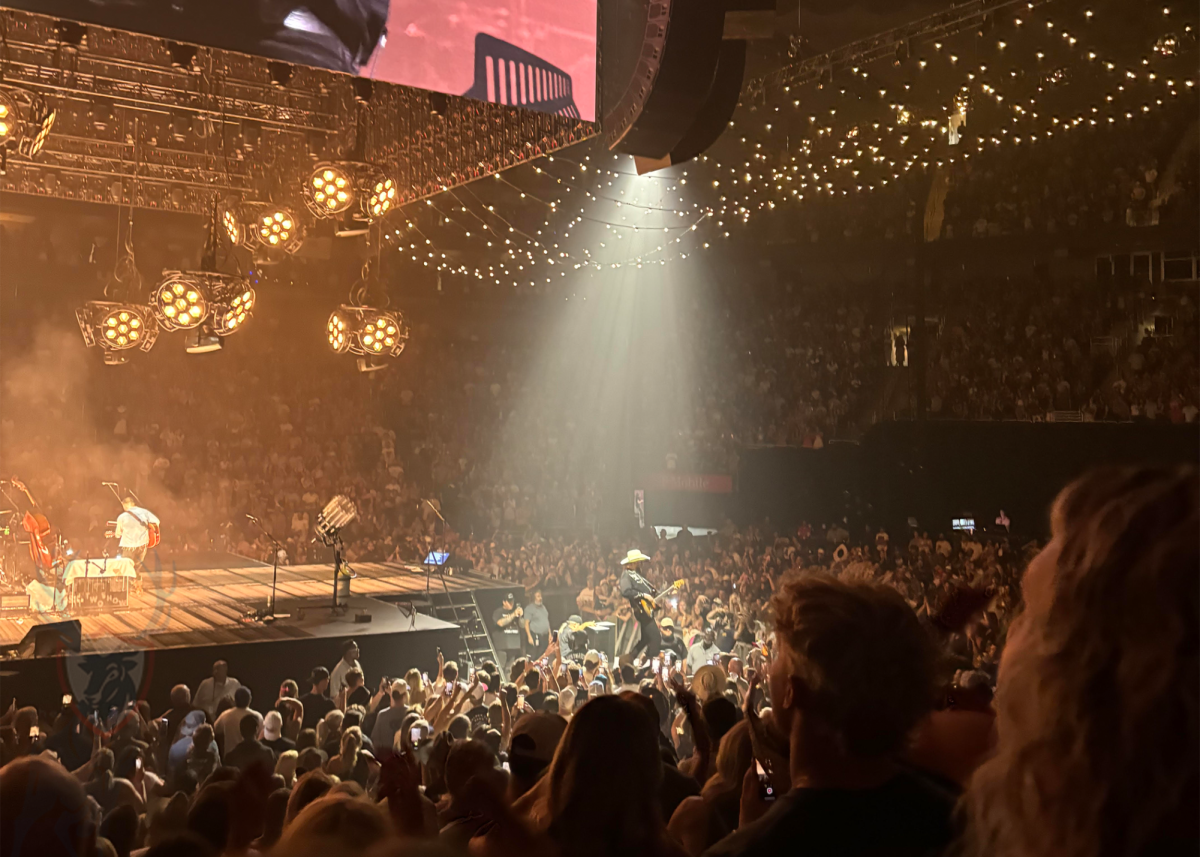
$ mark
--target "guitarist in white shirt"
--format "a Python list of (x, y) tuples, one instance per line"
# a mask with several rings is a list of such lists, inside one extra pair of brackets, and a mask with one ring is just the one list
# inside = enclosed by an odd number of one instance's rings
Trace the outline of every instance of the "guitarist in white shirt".
[(132, 561), (136, 567), (141, 565), (145, 558), (150, 539), (150, 526), (159, 526), (161, 520), (147, 509), (138, 506), (132, 497), (125, 497), (122, 502), (124, 511), (118, 516), (112, 536), (119, 539), (119, 555)]

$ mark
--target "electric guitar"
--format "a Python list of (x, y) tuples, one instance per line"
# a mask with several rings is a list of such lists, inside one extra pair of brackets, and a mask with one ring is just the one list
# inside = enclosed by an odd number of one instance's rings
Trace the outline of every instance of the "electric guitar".
[(680, 579), (675, 581), (669, 586), (659, 592), (654, 596), (643, 596), (638, 599), (641, 607), (646, 613), (653, 614), (658, 608), (657, 600), (660, 599), (681, 589), (685, 583), (685, 579)]

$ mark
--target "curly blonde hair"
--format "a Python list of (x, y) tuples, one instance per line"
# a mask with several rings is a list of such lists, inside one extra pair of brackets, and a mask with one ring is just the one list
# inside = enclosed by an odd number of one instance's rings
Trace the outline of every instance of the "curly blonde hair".
[(1104, 469), (1087, 474), (1060, 493), (1052, 512), (1053, 539), (1035, 582), (1027, 572), (1027, 608), (1011, 629), (996, 700), (998, 744), (994, 756), (975, 772), (962, 803), (968, 825), (963, 852), (982, 857), (1124, 857), (1164, 853), (1188, 841), (1195, 853), (1198, 740), (1200, 572), (1200, 483), (1194, 468), (1172, 469)]

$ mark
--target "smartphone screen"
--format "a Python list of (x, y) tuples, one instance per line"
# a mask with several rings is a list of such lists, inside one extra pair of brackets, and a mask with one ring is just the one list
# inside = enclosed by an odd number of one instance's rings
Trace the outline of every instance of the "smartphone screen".
[(142, 770), (143, 764), (141, 758), (135, 758), (135, 770)]
[(422, 727), (416, 727), (411, 729), (410, 734), (410, 740), (415, 745), (419, 743), (422, 737)]
[(660, 671), (660, 659), (656, 657), (651, 660), (652, 671), (656, 673)]
[(62, 703), (64, 706), (69, 705), (72, 701), (72, 694), (64, 694), (62, 698)]
[(756, 771), (759, 783), (759, 789), (761, 798), (766, 801), (775, 801), (775, 792), (768, 776), (760, 762), (756, 759)]
[(30, 728), (29, 732), (29, 736), (30, 740), (38, 738), (40, 733), (38, 726), (35, 725)]
[(452, 683), (447, 683), (445, 687), (444, 693), (447, 697), (451, 696), (453, 692), (454, 684)]

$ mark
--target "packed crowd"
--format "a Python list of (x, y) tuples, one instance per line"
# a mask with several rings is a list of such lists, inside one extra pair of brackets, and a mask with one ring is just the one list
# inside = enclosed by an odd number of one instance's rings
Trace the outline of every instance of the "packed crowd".
[(1200, 398), (1200, 371), (1197, 364), (1197, 345), (1200, 341), (1195, 294), (1139, 288), (1124, 282), (1110, 284), (1057, 282), (1043, 288), (981, 283), (946, 287), (940, 299), (946, 308), (940, 329), (930, 349), (927, 374), (930, 414), (940, 418), (1045, 420), (1055, 411), (1078, 411), (1084, 421), (1121, 420), (1195, 422)]
[[(980, 620), (950, 642), (959, 667), (994, 674), (997, 654), (1020, 600), (1019, 575), (1037, 543), (1019, 544), (1002, 530), (999, 534), (907, 532), (903, 541), (882, 530), (869, 529), (853, 534), (843, 522), (816, 528), (804, 522), (792, 532), (777, 533), (762, 527), (736, 528), (729, 523), (713, 536), (693, 537), (685, 527), (676, 537), (642, 545), (654, 561), (644, 575), (658, 592), (675, 587), (661, 605), (681, 658), (708, 629), (718, 649), (753, 663), (755, 650), (769, 637), (773, 619), (770, 604), (778, 582), (786, 576), (832, 576), (844, 581), (870, 581), (896, 590), (920, 617), (934, 617), (959, 588), (988, 589), (993, 599)], [(616, 624), (616, 654), (633, 654), (640, 641), (633, 611), (619, 589), (620, 562), (627, 550), (598, 538), (571, 541), (550, 539), (528, 544), (502, 538), (488, 543), (465, 541), (452, 547), (457, 555), (470, 560), (478, 572), (522, 585), (528, 591), (567, 593), (582, 621), (603, 620)]]
[[(705, 631), (683, 657), (606, 658), (594, 650), (570, 662), (559, 640), (503, 669), (489, 660), (472, 670), (440, 659), (432, 678), (398, 663), (360, 663), (358, 647), (348, 640), (337, 661), (267, 689), (242, 687), (222, 660), (206, 678), (180, 676), (162, 713), (139, 701), (106, 715), (69, 704), (53, 712), (16, 704), (0, 719), (0, 851), (14, 857), (275, 855), (608, 855), (965, 854), (1099, 857), (1110, 854), (1191, 854), (1200, 842), (1195, 820), (1198, 670), (1200, 483), (1195, 469), (1093, 471), (1063, 491), (1052, 510), (1053, 541), (1029, 563), (1019, 587), (1024, 610), (1008, 630), (997, 676), (960, 668), (952, 641), (984, 621), (1000, 590), (981, 590), (978, 574), (924, 616), (893, 567), (889, 586), (874, 582), (867, 553), (890, 558), (895, 550), (881, 533), (869, 552), (846, 551), (840, 530), (823, 536), (841, 554), (839, 575), (803, 571), (813, 533), (761, 549), (767, 567), (776, 550), (794, 570), (769, 580), (771, 632), (745, 661)], [(906, 553), (955, 560), (954, 545), (921, 534)], [(664, 575), (692, 552), (682, 544), (656, 561)], [(989, 548), (967, 541), (958, 551), (983, 558)], [(1016, 587), (1015, 571), (1000, 589)]]
[(1082, 233), (1092, 230), (1126, 226), (1135, 227), (1157, 225), (1165, 212), (1182, 218), (1188, 205), (1173, 170), (1169, 184), (1163, 182), (1162, 168), (1183, 140), (1186, 122), (1147, 122), (1136, 129), (1110, 128), (1089, 131), (1079, 139), (1067, 132), (1025, 148), (1013, 145), (998, 148), (981, 164), (978, 159), (961, 159), (952, 172), (946, 202), (945, 238), (992, 237), (1000, 235)]

